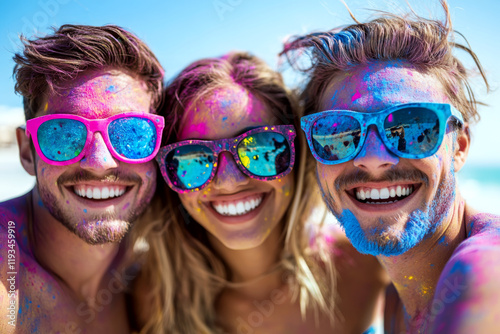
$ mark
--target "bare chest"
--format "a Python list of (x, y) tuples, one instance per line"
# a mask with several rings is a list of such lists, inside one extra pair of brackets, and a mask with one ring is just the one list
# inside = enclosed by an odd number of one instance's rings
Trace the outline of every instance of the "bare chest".
[(94, 299), (85, 301), (77, 300), (71, 291), (41, 267), (32, 259), (28, 257), (21, 260), (17, 277), (18, 283), (18, 300), (17, 333), (104, 333), (108, 334), (117, 333), (130, 333), (125, 303), (125, 299), (121, 289), (110, 287), (104, 287), (99, 291)]

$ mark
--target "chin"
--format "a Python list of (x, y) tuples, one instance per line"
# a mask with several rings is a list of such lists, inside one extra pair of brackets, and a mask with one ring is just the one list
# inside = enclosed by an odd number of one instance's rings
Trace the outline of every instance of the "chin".
[(108, 219), (104, 218), (102, 219), (88, 221), (84, 220), (74, 225), (64, 224), (67, 228), (82, 240), (91, 245), (100, 245), (110, 243), (119, 243), (127, 233), (130, 227), (130, 222), (118, 219)]

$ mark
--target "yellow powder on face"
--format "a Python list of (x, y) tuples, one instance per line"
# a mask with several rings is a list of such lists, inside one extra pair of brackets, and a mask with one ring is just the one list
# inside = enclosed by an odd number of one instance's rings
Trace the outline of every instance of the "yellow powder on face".
[(431, 287), (422, 285), (420, 288), (420, 291), (422, 295), (424, 295), (428, 294), (431, 289)]

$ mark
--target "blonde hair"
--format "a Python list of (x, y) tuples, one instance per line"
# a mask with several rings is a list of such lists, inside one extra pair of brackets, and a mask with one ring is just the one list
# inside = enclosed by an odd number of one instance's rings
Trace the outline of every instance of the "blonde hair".
[[(159, 176), (156, 202), (159, 209), (164, 204), (162, 219), (135, 227), (134, 238), (144, 237), (150, 246), (141, 277), (151, 289), (148, 300), (154, 309), (141, 332), (148, 333), (216, 333), (221, 331), (217, 327), (214, 304), (218, 294), (224, 287), (230, 286), (225, 265), (212, 251), (206, 237), (206, 231), (197, 223), (193, 222), (181, 204), (178, 195), (165, 186), (164, 180)], [(176, 141), (176, 132), (187, 106), (215, 89), (235, 84), (239, 85), (261, 100), (276, 117), (277, 122), (294, 125), (299, 129), (298, 123), (301, 115), (294, 95), (284, 84), (280, 74), (272, 70), (261, 60), (247, 53), (234, 52), (219, 58), (204, 59), (191, 64), (174, 79), (166, 89), (166, 102), (163, 113), (170, 128), (164, 136), (164, 144)], [(319, 310), (333, 316), (335, 282), (330, 253), (321, 247), (315, 252), (308, 252), (308, 241), (305, 237), (304, 224), (310, 210), (309, 203), (319, 202), (314, 173), (313, 159), (306, 159), (307, 150), (304, 137), (297, 130), (296, 161), (294, 170), (295, 192), (289, 209), (285, 217), (286, 222), (282, 237), (284, 244), (280, 265), (294, 276), (295, 298), (299, 298), (303, 316), (307, 308), (313, 308), (315, 315)]]
[[(320, 111), (319, 101), (327, 85), (336, 77), (360, 65), (375, 61), (403, 60), (414, 66), (420, 71), (434, 74), (443, 85), (445, 93), (452, 103), (462, 114), (466, 123), (479, 119), (476, 100), (469, 82), (469, 74), (459, 59), (452, 54), (454, 49), (465, 51), (474, 61), (488, 89), (489, 87), (484, 71), (476, 55), (469, 46), (456, 43), (450, 15), (446, 1), (440, 0), (445, 13), (445, 22), (423, 18), (413, 12), (403, 17), (383, 12), (377, 19), (364, 23), (358, 22), (351, 13), (352, 18), (358, 23), (342, 28), (336, 28), (326, 32), (319, 32), (292, 38), (286, 43), (281, 54), (286, 56), (290, 64), (308, 75), (308, 80), (302, 95), (306, 115)], [(308, 54), (312, 62), (311, 67), (299, 68), (297, 60), (304, 51)]]

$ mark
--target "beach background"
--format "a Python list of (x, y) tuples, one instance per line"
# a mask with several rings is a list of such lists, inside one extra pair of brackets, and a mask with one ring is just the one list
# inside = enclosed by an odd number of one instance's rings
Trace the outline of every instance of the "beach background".
[[(12, 56), (19, 50), (19, 34), (30, 37), (34, 35), (43, 36), (49, 32), (51, 26), (57, 27), (65, 23), (94, 25), (115, 24), (131, 30), (147, 43), (155, 53), (166, 70), (166, 80), (170, 79), (189, 63), (200, 58), (218, 56), (233, 50), (249, 51), (266, 60), (272, 67), (283, 71), (286, 82), (293, 87), (300, 85), (302, 78), (279, 64), (277, 55), (281, 50), (283, 42), (288, 36), (329, 29), (353, 23), (345, 6), (338, 0), (301, 1), (227, 0), (183, 1), (122, 1), (70, 0), (27, 0), (17, 2), (4, 0), (0, 6), (0, 201), (23, 194), (34, 186), (34, 178), (28, 175), (20, 165), (15, 140), (15, 127), (24, 123), (22, 99), (14, 93), (13, 66)], [(500, 94), (499, 90), (500, 64), (497, 59), (500, 52), (497, 33), (500, 29), (500, 1), (492, 0), (473, 1), (467, 0), (450, 0), (449, 4), (454, 28), (466, 36), (471, 48), (476, 52), (486, 71), (492, 90), (488, 95), (477, 75), (472, 84), (478, 99), (487, 105), (479, 107), (481, 122), (472, 125), (472, 143), (467, 164), (459, 174), (459, 184), (461, 193), (471, 205), (480, 210), (500, 214), (500, 146), (494, 134), (500, 132)], [(408, 12), (407, 1), (387, 0), (345, 0), (355, 17), (362, 21), (374, 15), (374, 10), (390, 11), (397, 14)], [(408, 0), (415, 12), (426, 17), (443, 18), (443, 12), (437, 0)], [(462, 53), (457, 54), (471, 72), (477, 74), (471, 60)], [(461, 37), (457, 36), (457, 42), (465, 43)]]

